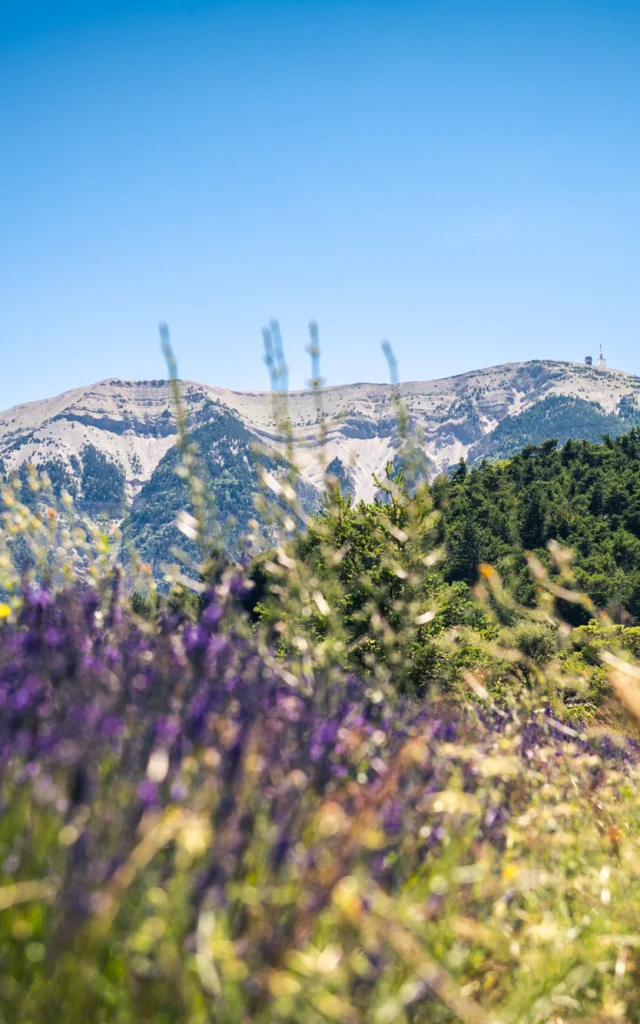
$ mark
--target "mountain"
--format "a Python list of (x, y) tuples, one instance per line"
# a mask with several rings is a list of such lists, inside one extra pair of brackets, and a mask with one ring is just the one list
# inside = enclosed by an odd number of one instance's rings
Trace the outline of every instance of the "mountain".
[[(135, 537), (156, 558), (186, 495), (173, 471), (178, 460), (169, 382), (108, 380), (52, 398), (17, 406), (0, 415), (0, 473), (17, 473), (30, 462), (48, 471), (55, 489), (73, 492), (79, 507), (92, 515), (103, 513), (119, 518), (130, 510)], [(547, 360), (501, 365), (434, 381), (404, 383), (399, 389), (414, 428), (418, 428), (431, 476), (446, 470), (463, 458), (471, 462), (507, 457), (528, 444), (537, 444), (549, 437), (599, 440), (603, 433), (619, 436), (640, 420), (640, 378), (621, 371)], [(319, 497), (327, 465), (354, 499), (372, 500), (378, 488), (372, 475), (383, 475), (386, 462), (398, 459), (397, 418), (391, 385), (361, 383), (322, 389), (322, 415), (312, 391), (295, 391), (288, 395), (288, 409), (302, 489), (308, 504)], [(252, 495), (257, 485), (252, 448), (258, 442), (275, 459), (284, 451), (270, 392), (238, 392), (185, 380), (181, 386), (190, 432), (199, 446), (220, 514), (231, 522), (232, 535), (237, 536), (253, 513)], [(325, 425), (324, 446), (318, 440), (321, 414)]]

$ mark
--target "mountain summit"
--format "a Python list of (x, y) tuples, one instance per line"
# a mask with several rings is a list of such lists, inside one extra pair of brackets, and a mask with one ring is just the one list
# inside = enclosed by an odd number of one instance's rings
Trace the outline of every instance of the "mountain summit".
[[(0, 474), (13, 474), (29, 463), (48, 471), (55, 490), (68, 489), (89, 514), (108, 513), (120, 518), (129, 508), (150, 545), (159, 529), (169, 528), (181, 499), (173, 470), (178, 461), (169, 381), (127, 381), (114, 378), (51, 398), (14, 407), (0, 415)], [(603, 433), (618, 435), (640, 421), (640, 379), (625, 372), (566, 362), (540, 360), (488, 368), (434, 381), (404, 383), (398, 388), (434, 476), (463, 459), (504, 458), (526, 445), (554, 437), (562, 442), (570, 437), (599, 441)], [(361, 383), (322, 389), (322, 411), (326, 433), (322, 452), (319, 437), (320, 416), (311, 390), (288, 393), (288, 412), (293, 432), (295, 456), (308, 499), (319, 495), (327, 465), (354, 499), (372, 500), (376, 491), (374, 475), (381, 476), (398, 451), (397, 422), (392, 385)], [(184, 380), (181, 385), (190, 428), (212, 480), (219, 509), (241, 521), (250, 516), (255, 477), (252, 446), (257, 441), (277, 456), (283, 447), (274, 417), (273, 396), (268, 392), (239, 392)]]
[[(465, 458), (508, 454), (509, 436), (520, 433), (524, 415), (545, 400), (544, 438), (560, 425), (567, 436), (591, 438), (592, 431), (615, 429), (618, 419), (622, 429), (640, 408), (640, 379), (622, 371), (604, 370), (580, 364), (544, 360), (506, 364), (437, 380), (401, 384), (399, 391), (413, 421), (421, 430), (425, 452), (437, 473)], [(80, 484), (82, 451), (90, 447), (121, 470), (127, 499), (132, 500), (176, 441), (168, 380), (130, 381), (112, 378), (90, 386), (77, 388), (56, 397), (16, 406), (0, 415), (0, 459), (6, 472), (15, 471), (24, 461), (43, 466), (55, 460)], [(338, 458), (353, 481), (355, 498), (371, 499), (375, 490), (372, 473), (380, 474), (393, 454), (395, 413), (391, 385), (361, 383), (327, 388), (321, 392), (326, 427), (325, 462)], [(270, 392), (242, 392), (186, 381), (181, 386), (191, 425), (201, 424), (225, 411), (257, 439), (277, 451), (280, 447)], [(292, 391), (287, 398), (300, 471), (312, 486), (322, 483), (322, 472), (318, 436), (319, 419), (312, 391)], [(565, 419), (574, 420), (567, 433)]]

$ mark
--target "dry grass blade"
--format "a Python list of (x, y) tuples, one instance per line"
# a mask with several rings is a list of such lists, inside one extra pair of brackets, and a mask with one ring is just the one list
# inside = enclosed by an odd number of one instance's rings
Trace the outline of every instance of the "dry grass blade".
[(22, 903), (52, 899), (58, 893), (59, 885), (55, 879), (46, 878), (39, 880), (29, 880), (15, 883), (0, 888), (0, 910), (5, 910)]
[(545, 568), (535, 556), (529, 553), (526, 558), (529, 567), (537, 583), (544, 589), (557, 598), (573, 604), (581, 605), (594, 617), (598, 616), (597, 610), (592, 600), (585, 593), (570, 590), (551, 581)]
[(640, 669), (632, 665), (608, 651), (603, 650), (599, 652), (601, 660), (610, 666), (609, 680), (618, 698), (624, 706), (636, 719), (640, 720)]
[(96, 916), (102, 930), (107, 930), (118, 911), (121, 898), (141, 871), (148, 865), (155, 855), (173, 839), (185, 826), (192, 816), (189, 812), (172, 808), (149, 831), (134, 849), (128, 858), (114, 874), (109, 885), (99, 897), (96, 910)]
[(393, 924), (388, 927), (387, 937), (390, 945), (412, 969), (419, 978), (466, 1024), (488, 1024), (490, 1018), (479, 1004), (463, 994), (460, 988), (448, 972), (431, 956), (411, 933), (397, 924)]
[(370, 890), (374, 911), (379, 919), (379, 926), (389, 944), (421, 981), (433, 991), (449, 1009), (453, 1011), (464, 1024), (489, 1024), (490, 1018), (480, 1005), (461, 991), (460, 987), (453, 978), (424, 947), (418, 938), (399, 922), (391, 920), (394, 910), (392, 902), (380, 888), (370, 884), (366, 887)]

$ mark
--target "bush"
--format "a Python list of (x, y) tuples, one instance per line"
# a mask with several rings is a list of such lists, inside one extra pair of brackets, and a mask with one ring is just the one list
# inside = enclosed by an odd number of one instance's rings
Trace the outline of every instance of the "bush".
[(513, 633), (515, 646), (528, 658), (540, 666), (544, 666), (558, 654), (560, 647), (557, 631), (548, 625), (529, 621), (523, 621), (514, 629)]

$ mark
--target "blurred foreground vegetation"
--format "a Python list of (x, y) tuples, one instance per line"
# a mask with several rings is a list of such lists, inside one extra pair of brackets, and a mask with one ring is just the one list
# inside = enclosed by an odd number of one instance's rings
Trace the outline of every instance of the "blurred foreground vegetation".
[[(639, 447), (638, 435), (605, 444), (592, 465), (594, 445), (543, 446), (503, 464), (460, 471), (430, 488), (406, 466), (380, 483), (383, 501), (353, 507), (329, 473), (324, 508), (304, 525), (293, 466), (277, 479), (265, 473), (244, 567), (223, 556), (194, 467), (193, 442), (182, 432), (179, 451), (186, 508), (177, 510), (176, 527), (188, 546), (167, 573), (168, 594), (160, 595), (148, 566), (75, 511), (71, 500), (34, 474), (5, 486), (0, 544), (0, 786), (0, 1022), (126, 1024), (195, 1022), (422, 1024), (443, 1021), (640, 1021), (639, 746), (635, 738), (640, 708), (640, 629), (601, 612), (583, 589), (586, 557), (616, 560), (620, 535), (634, 532), (623, 446)], [(586, 551), (597, 500), (607, 509), (610, 532)]]

